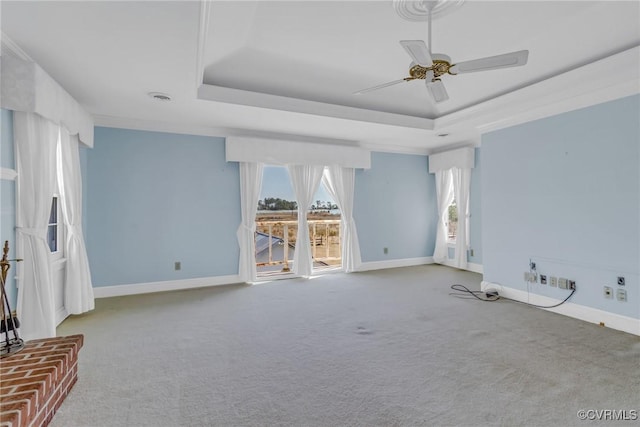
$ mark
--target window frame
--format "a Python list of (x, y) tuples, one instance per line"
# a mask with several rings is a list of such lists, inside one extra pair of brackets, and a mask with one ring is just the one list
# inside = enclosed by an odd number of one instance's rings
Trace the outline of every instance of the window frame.
[[(54, 193), (52, 200), (52, 204), (51, 209), (53, 209), (53, 204), (55, 200), (56, 211), (55, 222), (48, 222), (47, 227), (47, 241), (50, 252), (50, 260), (53, 262), (65, 260), (64, 246), (64, 242), (66, 231), (62, 217), (61, 198), (58, 193)], [(55, 251), (51, 250), (51, 246), (49, 244), (49, 227), (56, 226), (56, 239), (55, 237), (56, 246)], [(49, 218), (51, 218), (51, 212), (50, 210)]]

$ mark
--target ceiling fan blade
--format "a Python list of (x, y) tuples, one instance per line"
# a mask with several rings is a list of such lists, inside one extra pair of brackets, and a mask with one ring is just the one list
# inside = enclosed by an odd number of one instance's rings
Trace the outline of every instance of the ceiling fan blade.
[(404, 40), (399, 42), (411, 57), (415, 63), (421, 66), (426, 67), (430, 67), (433, 63), (430, 52), (426, 45), (424, 41), (420, 40)]
[(452, 66), (450, 70), (452, 74), (456, 74), (504, 68), (522, 66), (527, 63), (529, 50), (523, 50), (505, 54), (472, 60), (459, 63)]
[(436, 103), (442, 102), (448, 100), (449, 98), (448, 94), (443, 83), (439, 79), (434, 81), (427, 81), (426, 84), (428, 90), (430, 94)]
[(408, 80), (404, 79), (400, 79), (400, 80), (393, 81), (365, 89), (355, 92), (353, 93), (356, 95), (365, 93), (373, 91), (384, 88), (390, 86), (408, 81)]

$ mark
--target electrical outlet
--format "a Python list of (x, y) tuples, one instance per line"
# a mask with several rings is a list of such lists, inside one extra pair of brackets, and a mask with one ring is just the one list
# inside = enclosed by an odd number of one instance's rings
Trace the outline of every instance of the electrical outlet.
[(540, 284), (546, 285), (547, 283), (547, 276), (545, 275), (540, 275)]
[(568, 289), (568, 282), (566, 278), (559, 278), (558, 281), (558, 288), (563, 289)]
[(383, 253), (386, 254), (388, 254), (388, 248), (386, 247), (383, 248)]
[(625, 278), (621, 276), (618, 276), (617, 278), (617, 282), (618, 286), (625, 286)]
[(177, 271), (181, 270), (181, 262), (177, 261), (174, 264), (174, 270)]
[(573, 290), (575, 290), (576, 286), (576, 282), (573, 280), (568, 280), (568, 289)]
[(550, 286), (553, 287), (557, 287), (558, 285), (558, 281), (557, 277), (553, 276), (551, 276), (550, 279)]
[(604, 286), (604, 297), (608, 299), (612, 299), (613, 297), (613, 290), (612, 288), (608, 286)]
[(626, 290), (622, 289), (618, 289), (616, 294), (618, 302), (619, 301), (627, 301), (627, 297)]

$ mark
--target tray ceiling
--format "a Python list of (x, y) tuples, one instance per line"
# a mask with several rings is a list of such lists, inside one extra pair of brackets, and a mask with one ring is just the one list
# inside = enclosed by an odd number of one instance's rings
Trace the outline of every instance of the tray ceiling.
[[(388, 1), (222, 1), (59, 2), (2, 1), (2, 33), (36, 61), (94, 115), (98, 124), (213, 134), (292, 135), (334, 139), (396, 151), (427, 151), (476, 139), (480, 128), (496, 118), (488, 118), (482, 123), (469, 119), (475, 112), (499, 104), (503, 111), (525, 108), (532, 98), (542, 99), (558, 89), (550, 81), (568, 81), (566, 75), (621, 54), (626, 68), (640, 41), (639, 2), (545, 1), (468, 1), (453, 12), (433, 21), (433, 51), (447, 54), (456, 62), (528, 48), (530, 62), (523, 67), (442, 77), (451, 100), (436, 105), (430, 99), (422, 81), (409, 82), (361, 95), (352, 94), (361, 89), (408, 76), (410, 60), (397, 41), (405, 39), (427, 39), (427, 23), (403, 20)], [(628, 70), (611, 69), (607, 77), (616, 85), (617, 73), (626, 82), (635, 75)], [(171, 93), (173, 102), (157, 103), (146, 95), (153, 91)], [(604, 90), (608, 83), (600, 81), (593, 86)]]

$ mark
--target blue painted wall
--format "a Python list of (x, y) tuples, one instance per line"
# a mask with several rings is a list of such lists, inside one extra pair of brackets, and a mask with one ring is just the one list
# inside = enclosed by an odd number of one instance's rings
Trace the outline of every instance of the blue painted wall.
[[(196, 136), (96, 127), (94, 148), (86, 152), (87, 188), (86, 207), (87, 246), (94, 287), (101, 286), (150, 282), (237, 274), (239, 251), (236, 234), (241, 219), (238, 164), (225, 162), (224, 138)], [(174, 271), (174, 261), (183, 263), (180, 271)]]
[[(0, 180), (0, 245), (4, 245), (5, 240), (9, 240), (10, 250), (9, 255), (10, 259), (15, 258), (15, 181)], [(13, 125), (13, 112), (5, 109), (0, 109), (0, 167), (12, 169), (15, 169), (14, 152)], [(14, 278), (16, 271), (15, 262), (9, 271), (6, 286), (7, 293), (12, 309), (16, 308), (17, 291)]]
[(482, 264), (482, 164), (480, 148), (475, 148), (475, 167), (472, 171), (471, 176), (469, 208), (470, 216), (469, 220), (470, 234), (470, 247), (474, 252), (473, 257), (469, 251), (468, 257), (468, 261), (472, 263)]
[[(368, 170), (357, 170), (355, 179), (354, 212), (363, 262), (368, 262), (432, 256), (435, 244), (436, 222), (437, 216), (434, 175), (428, 173), (428, 156), (381, 153), (373, 152), (372, 157), (372, 167)], [(388, 255), (383, 253), (383, 247), (388, 247)]]
[[(639, 265), (640, 255), (640, 96), (636, 95), (483, 135), (481, 152), (483, 265), (485, 280), (521, 290), (528, 289), (522, 275), (528, 268), (529, 258), (537, 262), (539, 273), (575, 279), (578, 290), (572, 299), (574, 303), (640, 319)], [(625, 276), (628, 302), (603, 298), (603, 285), (608, 285), (616, 289), (616, 276)], [(568, 292), (538, 284), (530, 284), (529, 291), (562, 299)]]

